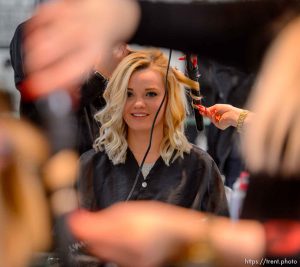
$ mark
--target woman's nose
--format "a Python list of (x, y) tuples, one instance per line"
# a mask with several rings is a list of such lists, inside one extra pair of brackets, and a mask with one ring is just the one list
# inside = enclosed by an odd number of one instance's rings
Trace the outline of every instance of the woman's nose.
[(145, 102), (144, 101), (142, 98), (137, 98), (134, 104), (134, 107), (138, 108), (143, 107), (145, 106)]

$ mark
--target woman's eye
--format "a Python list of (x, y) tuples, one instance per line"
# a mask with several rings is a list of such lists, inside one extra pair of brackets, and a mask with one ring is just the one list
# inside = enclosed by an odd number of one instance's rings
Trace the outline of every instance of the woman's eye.
[(127, 97), (129, 97), (133, 96), (133, 93), (129, 91), (127, 91)]
[(153, 97), (157, 96), (157, 93), (155, 92), (147, 92), (146, 96)]

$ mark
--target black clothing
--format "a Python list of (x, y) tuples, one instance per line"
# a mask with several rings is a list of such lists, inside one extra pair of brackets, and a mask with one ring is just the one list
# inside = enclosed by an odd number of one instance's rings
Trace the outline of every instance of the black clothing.
[[(92, 148), (93, 141), (95, 140), (98, 135), (99, 130), (99, 126), (94, 119), (94, 114), (105, 106), (105, 101), (102, 96), (107, 84), (107, 80), (98, 73), (94, 73), (81, 87), (81, 97), (79, 106), (75, 112), (75, 120), (71, 122), (72, 130), (69, 131), (74, 134), (75, 144), (75, 149), (81, 154)], [(10, 53), (12, 65), (14, 72), (14, 76), (16, 88), (19, 90), (20, 83), (25, 79), (24, 67), (24, 54), (22, 49), (23, 41), (23, 29), (26, 21), (18, 26), (12, 39), (10, 45)], [(47, 124), (41, 116), (41, 115), (36, 102), (28, 102), (23, 100), (22, 92), (21, 92), (20, 112), (22, 117), (24, 117), (43, 129), (47, 128)]]
[[(156, 200), (188, 208), (212, 212), (221, 215), (228, 215), (227, 203), (222, 182), (219, 171), (214, 162), (207, 153), (194, 146), (189, 154), (185, 153), (183, 158), (178, 158), (168, 166), (166, 165), (161, 157), (156, 161), (145, 181), (141, 175), (130, 200)], [(131, 189), (139, 167), (130, 149), (128, 149), (125, 163), (114, 165), (105, 152), (97, 152), (91, 150), (83, 154), (80, 161), (81, 167), (78, 183), (78, 188), (80, 199), (80, 205), (85, 208), (92, 210), (97, 210), (106, 208), (114, 203), (126, 200)], [(143, 182), (147, 183), (146, 187), (141, 186)]]
[[(196, 1), (180, 3), (180, 1), (170, 3), (144, 0), (139, 2), (141, 10), (141, 20), (137, 30), (131, 41), (142, 45), (151, 45), (161, 47), (167, 47), (184, 51), (192, 51), (203, 57), (211, 58), (225, 65), (233, 65), (248, 70), (258, 66), (261, 60), (263, 52), (279, 29), (282, 24), (299, 12), (300, 0), (250, 0), (235, 1), (231, 0), (225, 1)], [(287, 10), (291, 13), (285, 16)], [(159, 20), (153, 18), (159, 18)]]

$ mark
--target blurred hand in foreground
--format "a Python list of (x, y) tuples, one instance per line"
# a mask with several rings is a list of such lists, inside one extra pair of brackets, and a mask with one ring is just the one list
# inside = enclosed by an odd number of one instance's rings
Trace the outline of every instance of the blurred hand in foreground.
[[(69, 217), (69, 225), (72, 232), (78, 239), (85, 242), (89, 251), (99, 258), (116, 263), (121, 266), (140, 267), (151, 267), (163, 265), (166, 261), (173, 260), (183, 252), (189, 246), (199, 242), (207, 242), (215, 252), (223, 266), (244, 266), (244, 257), (256, 258), (262, 254), (264, 249), (264, 230), (259, 223), (252, 221), (231, 222), (228, 218), (215, 217), (208, 219), (207, 215), (199, 212), (154, 201), (133, 201), (116, 204), (104, 210), (97, 212), (80, 211), (73, 214)], [(203, 251), (199, 251), (200, 256)]]
[(32, 96), (46, 94), (53, 89), (62, 88), (68, 88), (77, 85), (82, 81), (82, 77), (91, 70), (100, 59), (102, 60), (102, 65), (108, 64), (110, 59), (111, 52), (119, 43), (128, 39), (134, 32), (139, 20), (139, 9), (137, 3), (133, 0), (86, 0), (84, 1), (53, 1), (43, 4), (38, 8), (35, 16), (26, 24), (25, 49), (26, 72), (28, 76), (27, 81), (22, 85)]

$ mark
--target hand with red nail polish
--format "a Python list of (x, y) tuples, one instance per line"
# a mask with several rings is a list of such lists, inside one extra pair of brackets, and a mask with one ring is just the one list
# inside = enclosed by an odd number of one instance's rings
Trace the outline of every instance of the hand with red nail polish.
[[(204, 116), (205, 116), (210, 119), (213, 124), (218, 128), (222, 130), (224, 130), (231, 126), (236, 127), (240, 115), (243, 110), (243, 109), (238, 108), (228, 104), (216, 104), (212, 106), (211, 107), (205, 108), (205, 112), (202, 112), (203, 108), (199, 109), (199, 112)], [(245, 123), (249, 123), (247, 122), (250, 121), (253, 114), (250, 112), (245, 120)]]

